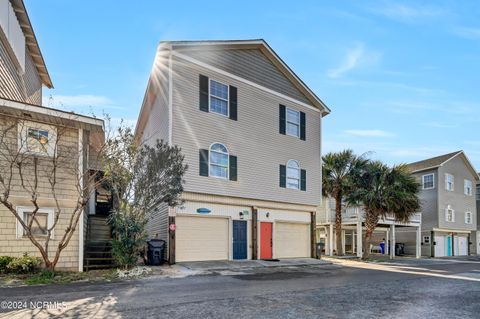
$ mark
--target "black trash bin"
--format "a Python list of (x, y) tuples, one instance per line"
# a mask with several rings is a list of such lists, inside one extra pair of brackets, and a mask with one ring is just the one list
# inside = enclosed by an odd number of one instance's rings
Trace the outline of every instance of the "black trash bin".
[(405, 255), (405, 244), (403, 243), (396, 243), (395, 246), (395, 255), (397, 256), (401, 256)]
[(321, 259), (322, 252), (325, 246), (325, 243), (321, 242), (316, 244), (316, 251), (317, 259)]
[(164, 261), (165, 241), (163, 240), (157, 239), (153, 239), (147, 242), (148, 247), (147, 252), (147, 259), (148, 265), (162, 265)]

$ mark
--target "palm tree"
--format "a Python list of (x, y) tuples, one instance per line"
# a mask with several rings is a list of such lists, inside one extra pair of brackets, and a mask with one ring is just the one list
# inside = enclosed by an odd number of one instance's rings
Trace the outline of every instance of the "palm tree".
[(369, 259), (371, 239), (380, 217), (385, 217), (389, 214), (393, 215), (396, 221), (405, 222), (420, 208), (420, 202), (418, 197), (419, 187), (419, 183), (410, 174), (405, 165), (399, 165), (391, 168), (379, 161), (375, 161), (367, 164), (364, 171), (355, 177), (355, 186), (347, 197), (347, 201), (351, 204), (363, 205), (365, 213), (365, 225), (366, 229), (365, 238), (365, 252), (362, 259)]
[(360, 156), (355, 155), (352, 150), (345, 150), (337, 153), (328, 153), (322, 157), (323, 164), (322, 167), (322, 191), (324, 196), (328, 196), (334, 198), (336, 203), (335, 210), (335, 224), (337, 255), (344, 255), (341, 238), (342, 222), (342, 202), (345, 194), (349, 192), (353, 184), (353, 176), (361, 171), (368, 161), (364, 157), (364, 155)]

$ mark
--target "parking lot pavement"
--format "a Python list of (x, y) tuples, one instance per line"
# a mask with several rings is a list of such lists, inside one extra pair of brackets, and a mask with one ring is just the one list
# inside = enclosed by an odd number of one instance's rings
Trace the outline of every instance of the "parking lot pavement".
[(60, 307), (52, 308), (0, 309), (0, 318), (95, 318), (99, 317), (118, 318), (140, 318), (147, 317), (177, 319), (182, 318), (378, 318), (476, 318), (480, 312), (480, 265), (474, 261), (457, 263), (453, 262), (430, 264), (407, 264), (393, 265), (382, 263), (367, 263), (345, 260), (342, 264), (247, 268), (226, 273), (218, 272), (181, 278), (151, 277), (139, 280), (94, 284), (83, 283), (58, 286), (41, 286), (0, 289), (1, 301), (40, 302), (61, 302)]
[(228, 261), (211, 261), (189, 262), (178, 263), (178, 265), (193, 270), (213, 271), (220, 270), (232, 270), (232, 271), (251, 268), (268, 267), (278, 267), (301, 266), (310, 266), (331, 264), (330, 262), (322, 259), (304, 258), (288, 258), (284, 259), (264, 260), (250, 260)]

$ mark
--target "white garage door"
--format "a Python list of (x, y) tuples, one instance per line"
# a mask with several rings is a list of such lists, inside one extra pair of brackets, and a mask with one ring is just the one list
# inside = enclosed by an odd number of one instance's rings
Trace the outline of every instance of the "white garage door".
[(176, 262), (189, 261), (220, 260), (228, 260), (229, 256), (228, 243), (229, 233), (228, 218), (198, 217), (181, 217), (177, 216), (176, 219)]
[(441, 236), (437, 235), (434, 238), (435, 244), (434, 249), (435, 257), (441, 257), (445, 256), (445, 236)]
[(275, 257), (278, 258), (310, 257), (310, 225), (308, 224), (277, 222), (275, 225)]
[(454, 252), (456, 256), (466, 256), (468, 253), (467, 241), (467, 237), (462, 236), (458, 236), (453, 239), (456, 241), (455, 246), (455, 250)]

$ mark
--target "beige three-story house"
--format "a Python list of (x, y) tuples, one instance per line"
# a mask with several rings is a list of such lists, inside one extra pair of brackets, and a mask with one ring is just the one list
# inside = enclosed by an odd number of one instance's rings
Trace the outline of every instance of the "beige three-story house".
[(180, 147), (189, 167), (185, 177), (184, 203), (177, 207), (160, 207), (151, 215), (148, 229), (150, 237), (167, 240), (170, 263), (183, 261), (307, 257), (314, 255), (315, 227), (315, 211), (321, 200), (321, 136), (322, 118), (330, 112), (323, 102), (313, 93), (263, 40), (244, 40), (240, 41), (199, 41), (163, 42), (159, 45), (135, 132), (136, 143), (153, 143), (158, 139)]
[[(10, 190), (9, 198), (19, 216), (26, 222), (33, 217), (32, 232), (37, 240), (42, 244), (46, 238), (48, 229), (56, 223), (51, 235), (49, 254), (51, 258), (70, 221), (70, 217), (77, 203), (79, 195), (78, 188), (83, 186), (81, 177), (77, 173), (89, 171), (91, 147), (94, 141), (103, 141), (103, 121), (93, 118), (42, 106), (42, 86), (53, 87), (49, 74), (44, 61), (24, 4), (22, 0), (0, 0), (0, 174), (4, 179), (0, 186), (0, 192), (3, 196), (6, 189)], [(20, 223), (9, 209), (0, 202), (0, 255), (20, 256), (26, 253), (33, 256), (39, 256), (38, 250), (27, 237)], [(83, 254), (87, 231), (87, 213), (95, 213), (95, 205), (91, 205), (90, 211), (83, 212), (75, 231), (68, 245), (63, 251), (57, 265), (58, 269), (83, 270)], [(39, 163), (37, 187), (39, 209), (35, 216), (31, 216), (34, 209), (30, 193), (22, 187), (18, 169), (13, 170), (11, 187), (5, 178), (10, 176), (9, 167), (11, 156), (16, 154), (27, 163), (35, 158)], [(59, 159), (64, 155), (63, 161), (69, 163), (68, 168), (59, 165), (57, 183), (54, 187), (58, 202), (54, 198), (51, 185), (51, 165), (53, 157)], [(27, 188), (31, 189), (33, 177), (32, 166), (27, 164), (23, 176)], [(55, 216), (58, 211), (62, 211), (57, 222)]]

